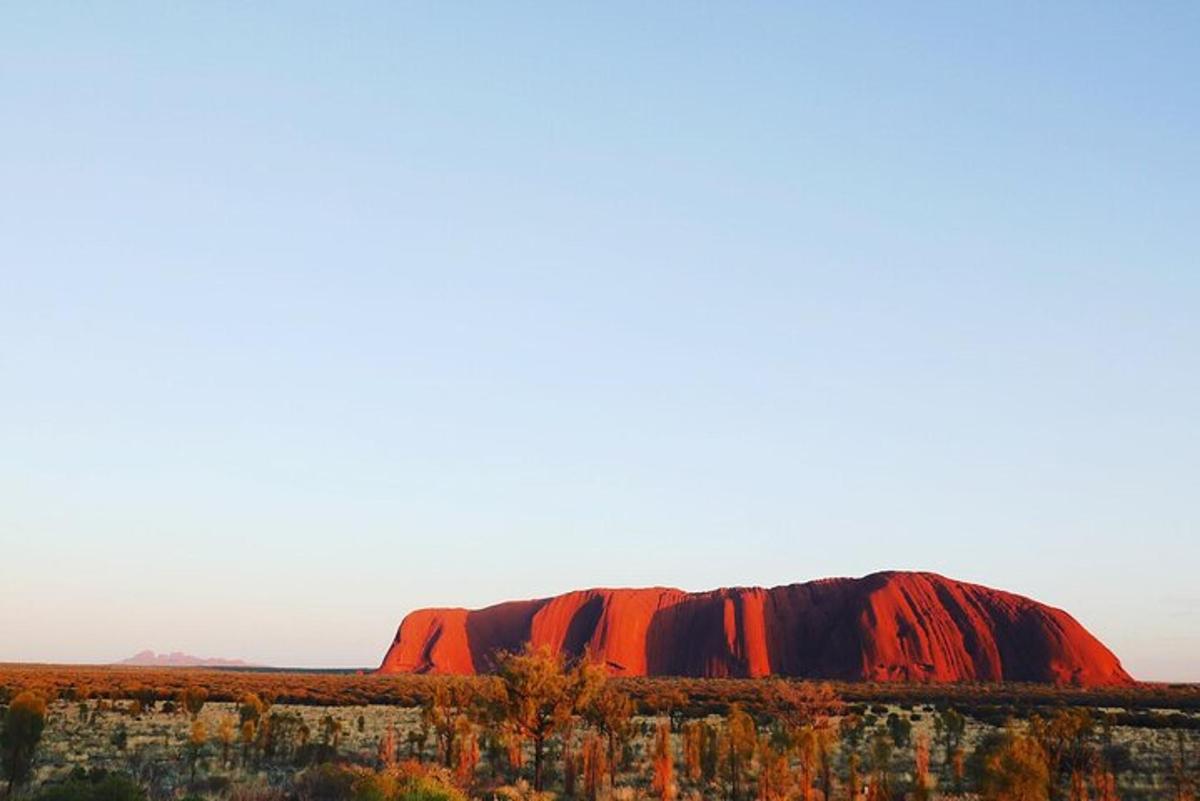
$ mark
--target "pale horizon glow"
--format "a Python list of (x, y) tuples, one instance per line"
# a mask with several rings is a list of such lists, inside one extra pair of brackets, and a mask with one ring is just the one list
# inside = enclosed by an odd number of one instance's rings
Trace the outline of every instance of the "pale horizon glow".
[(773, 5), (466, 6), (373, 4), (32, 4), (5, 9), (0, 48), (0, 661), (111, 663), (146, 649), (293, 667), (377, 666), (404, 613), (423, 606), (475, 606), (596, 586), (767, 586), (889, 569), (923, 569), (1025, 595), (1070, 612), (1143, 680), (1200, 681), (1200, 515), (1195, 498), (1200, 456), (1200, 10), (1191, 4), (796, 8)]

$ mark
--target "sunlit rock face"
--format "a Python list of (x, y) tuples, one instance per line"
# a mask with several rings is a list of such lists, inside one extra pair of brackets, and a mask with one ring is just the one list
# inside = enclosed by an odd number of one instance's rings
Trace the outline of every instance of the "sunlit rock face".
[(612, 674), (634, 676), (757, 677), (772, 675), (843, 680), (924, 682), (1019, 681), (1096, 686), (1122, 685), (1133, 682), (1114, 655), (1066, 612), (1011, 593), (921, 572), (882, 572), (859, 578), (836, 578), (769, 588), (728, 588), (694, 594), (670, 588), (580, 590), (551, 598), (503, 603), (478, 610), (422, 609), (405, 616), (379, 670), (385, 673), (471, 674), (490, 671), (497, 651), (517, 651), (528, 643), (577, 657), (585, 652), (607, 664)]

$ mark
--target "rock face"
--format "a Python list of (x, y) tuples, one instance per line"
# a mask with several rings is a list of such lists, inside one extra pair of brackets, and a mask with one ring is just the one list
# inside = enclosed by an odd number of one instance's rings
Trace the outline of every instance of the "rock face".
[(934, 682), (979, 681), (1021, 681), (1100, 686), (1132, 683), (1116, 657), (1067, 613), (1021, 596), (928, 573), (886, 572), (855, 579), (837, 578), (770, 588), (731, 588), (693, 594), (670, 588), (583, 590), (545, 599), (504, 603), (478, 610), (425, 608), (406, 615), (381, 665), (380, 672), (466, 674), (489, 671), (497, 650), (517, 651), (527, 643), (575, 656), (586, 651), (608, 665), (612, 674), (629, 676), (756, 677), (774, 675), (845, 680)]

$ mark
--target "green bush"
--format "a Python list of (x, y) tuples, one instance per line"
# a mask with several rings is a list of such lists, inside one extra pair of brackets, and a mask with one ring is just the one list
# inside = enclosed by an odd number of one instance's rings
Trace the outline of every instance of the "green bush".
[(77, 775), (63, 784), (45, 786), (33, 796), (32, 801), (146, 801), (146, 792), (128, 776), (121, 774), (106, 774), (102, 772), (81, 778)]
[(429, 777), (416, 777), (402, 784), (399, 792), (395, 797), (394, 801), (466, 801), (465, 795), (451, 785)]
[(392, 769), (378, 772), (360, 767), (332, 764), (315, 766), (303, 772), (297, 779), (296, 793), (300, 801), (466, 801), (466, 796), (453, 785), (446, 771), (435, 768), (428, 768), (412, 763), (405, 763)]
[(344, 767), (332, 764), (321, 764), (308, 769), (299, 774), (296, 781), (296, 791), (300, 801), (348, 801), (351, 797), (357, 777), (356, 772)]

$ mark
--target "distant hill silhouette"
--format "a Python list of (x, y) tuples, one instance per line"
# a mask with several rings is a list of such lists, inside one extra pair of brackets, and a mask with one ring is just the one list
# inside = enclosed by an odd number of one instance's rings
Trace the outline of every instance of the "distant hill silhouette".
[(249, 667), (253, 665), (242, 660), (210, 657), (198, 657), (180, 652), (162, 653), (156, 653), (151, 650), (143, 650), (117, 663), (121, 665), (140, 666), (200, 667)]
[(923, 572), (882, 572), (859, 578), (837, 578), (770, 588), (732, 588), (696, 593), (667, 588), (583, 590), (545, 599), (508, 602), (478, 610), (422, 609), (405, 616), (381, 665), (380, 672), (469, 674), (491, 670), (496, 651), (516, 651), (529, 644), (576, 656), (586, 651), (606, 663), (614, 674), (631, 676), (756, 677), (774, 675), (842, 680), (936, 682), (981, 681), (1017, 681), (1099, 686), (1133, 683), (1114, 654), (1066, 612), (1014, 594)]

